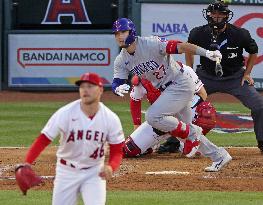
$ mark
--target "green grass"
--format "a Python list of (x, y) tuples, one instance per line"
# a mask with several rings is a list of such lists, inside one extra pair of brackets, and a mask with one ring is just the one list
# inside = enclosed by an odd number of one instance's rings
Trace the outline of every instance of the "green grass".
[[(118, 191), (109, 191), (107, 194), (107, 205), (212, 205), (261, 205), (263, 200), (263, 194), (259, 192), (193, 192), (162, 192), (158, 191), (152, 192)], [(30, 191), (26, 197), (21, 195), (21, 193), (14, 191), (1, 191), (0, 194), (1, 204), (6, 205), (29, 205), (33, 204), (42, 205), (47, 205), (51, 204), (51, 192), (45, 191)], [(78, 205), (82, 205), (83, 204), (80, 199)]]
[(240, 103), (213, 103), (213, 104), (219, 112), (220, 111), (234, 111), (242, 113), (246, 113), (249, 114), (250, 112), (251, 111)]
[(55, 110), (59, 107), (63, 105), (63, 103), (57, 103), (51, 102), (53, 103), (1, 103), (0, 106), (0, 146), (27, 146), (31, 143), (41, 130), (49, 118)]
[[(57, 109), (65, 104), (64, 102), (45, 102), (41, 103), (0, 103), (0, 146), (29, 146), (38, 135), (41, 130), (49, 118)], [(211, 132), (206, 136), (213, 142), (220, 146), (255, 146), (256, 144), (255, 136), (253, 132), (249, 133), (235, 134), (219, 134)], [(124, 130), (126, 136), (132, 133), (133, 127), (129, 110), (129, 103), (117, 102), (109, 102), (105, 104), (110, 107), (113, 111), (117, 113), (121, 120)], [(249, 110), (242, 105), (238, 103), (227, 103), (223, 104), (215, 104), (216, 110), (225, 111), (235, 111), (243, 113), (249, 113)], [(147, 109), (147, 104), (146, 101), (143, 105), (143, 109)], [(53, 143), (57, 144), (57, 140)]]
[(256, 146), (257, 144), (257, 143), (255, 135), (253, 132), (249, 133), (229, 134), (231, 133), (225, 134), (220, 134), (212, 132), (207, 135), (207, 138), (217, 145), (220, 146), (232, 146), (239, 147)]

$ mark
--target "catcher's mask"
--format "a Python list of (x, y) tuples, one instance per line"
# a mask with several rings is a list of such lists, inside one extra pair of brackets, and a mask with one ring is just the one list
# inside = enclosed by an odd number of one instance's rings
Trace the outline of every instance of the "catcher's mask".
[[(233, 16), (233, 13), (230, 9), (229, 11), (228, 5), (223, 2), (223, 1), (218, 0), (213, 3), (208, 5), (208, 7), (202, 11), (203, 17), (208, 21), (208, 25), (214, 30), (219, 30), (223, 29), (226, 24), (227, 23), (231, 20)], [(217, 17), (212, 15), (216, 13), (223, 15), (222, 14), (226, 17)]]

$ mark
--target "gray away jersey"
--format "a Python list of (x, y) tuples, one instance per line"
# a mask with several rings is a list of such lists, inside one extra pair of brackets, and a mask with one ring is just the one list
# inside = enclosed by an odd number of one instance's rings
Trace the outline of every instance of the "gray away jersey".
[(157, 88), (166, 83), (170, 81), (174, 81), (181, 67), (172, 57), (172, 56), (166, 53), (166, 46), (168, 42), (162, 40), (156, 36), (150, 37), (136, 37), (136, 49), (134, 55), (129, 54), (126, 49), (122, 49), (120, 53), (115, 60), (114, 65), (114, 78), (127, 79), (130, 71), (134, 75), (138, 75), (152, 82), (153, 85)]

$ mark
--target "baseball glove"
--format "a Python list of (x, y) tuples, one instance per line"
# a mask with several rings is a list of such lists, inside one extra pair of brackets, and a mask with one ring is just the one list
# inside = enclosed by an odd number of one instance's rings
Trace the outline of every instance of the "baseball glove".
[(26, 194), (28, 189), (32, 188), (31, 187), (39, 185), (42, 181), (41, 177), (37, 176), (30, 166), (31, 165), (24, 164), (20, 164), (22, 165), (17, 165), (15, 169), (15, 175), (17, 183), (20, 189), (23, 193), (25, 196)]
[(204, 101), (197, 106), (196, 111), (197, 117), (196, 115), (194, 122), (193, 120), (193, 124), (200, 126), (203, 130), (203, 134), (206, 135), (209, 131), (215, 127), (216, 123), (216, 111), (212, 104), (210, 102)]

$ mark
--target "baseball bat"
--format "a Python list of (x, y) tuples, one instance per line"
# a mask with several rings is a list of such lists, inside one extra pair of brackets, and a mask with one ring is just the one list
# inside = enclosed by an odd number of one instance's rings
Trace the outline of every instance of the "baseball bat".
[(221, 64), (221, 59), (220, 58), (216, 58), (216, 60), (215, 73), (217, 77), (222, 77), (223, 75), (223, 70)]

